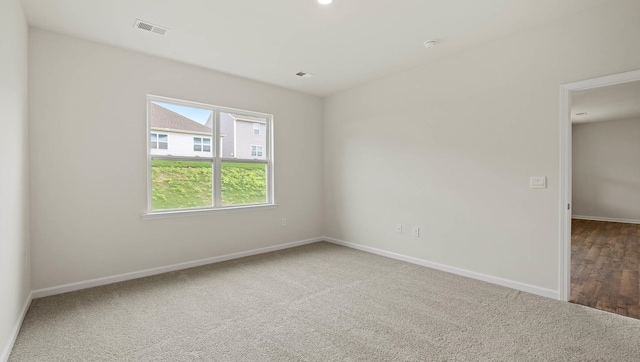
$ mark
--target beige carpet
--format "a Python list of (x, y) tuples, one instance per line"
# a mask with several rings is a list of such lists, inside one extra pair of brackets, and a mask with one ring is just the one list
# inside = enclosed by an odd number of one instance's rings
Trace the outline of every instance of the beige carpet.
[(568, 303), (564, 303), (326, 243), (319, 243), (283, 251), (45, 298), (33, 300), (9, 361), (442, 361), (446, 360), (495, 361), (640, 361), (640, 321)]

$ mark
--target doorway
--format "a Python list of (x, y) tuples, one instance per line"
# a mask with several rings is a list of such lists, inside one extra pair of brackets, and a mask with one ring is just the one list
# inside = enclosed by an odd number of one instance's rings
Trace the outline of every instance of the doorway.
[(638, 280), (638, 260), (640, 256), (637, 243), (640, 236), (640, 211), (634, 198), (640, 197), (640, 172), (635, 168), (633, 160), (626, 163), (627, 168), (620, 166), (630, 154), (639, 152), (638, 140), (633, 137), (634, 132), (640, 133), (640, 71), (634, 71), (563, 85), (561, 89), (561, 162), (560, 288), (560, 299), (640, 319), (640, 300)]

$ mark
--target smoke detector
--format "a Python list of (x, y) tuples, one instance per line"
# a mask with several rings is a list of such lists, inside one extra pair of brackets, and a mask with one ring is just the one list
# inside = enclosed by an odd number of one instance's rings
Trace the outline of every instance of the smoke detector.
[(436, 46), (438, 42), (435, 40), (428, 40), (424, 42), (424, 47), (427, 48), (432, 48)]
[(301, 77), (305, 78), (309, 78), (314, 76), (313, 74), (302, 71), (300, 71), (295, 74), (295, 75)]
[(163, 35), (163, 36), (167, 33), (168, 29), (166, 28), (155, 25), (148, 22), (137, 19), (134, 25), (135, 28), (154, 33), (159, 35)]

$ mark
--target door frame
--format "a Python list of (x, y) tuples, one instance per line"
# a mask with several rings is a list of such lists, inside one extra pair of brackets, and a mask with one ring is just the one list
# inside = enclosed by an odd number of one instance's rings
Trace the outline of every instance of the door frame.
[(571, 114), (571, 93), (578, 91), (636, 81), (640, 81), (640, 70), (616, 74), (560, 85), (560, 152), (561, 156), (560, 165), (560, 220), (559, 267), (559, 299), (563, 301), (569, 301), (571, 283), (571, 247), (572, 187), (572, 137)]

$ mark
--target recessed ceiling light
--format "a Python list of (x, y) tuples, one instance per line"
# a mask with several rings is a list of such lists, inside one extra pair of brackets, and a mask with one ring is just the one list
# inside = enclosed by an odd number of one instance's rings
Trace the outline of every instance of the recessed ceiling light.
[(327, 5), (332, 3), (333, 0), (317, 0), (318, 3), (323, 5)]
[(435, 40), (427, 40), (426, 42), (425, 40), (424, 46), (427, 48), (432, 48), (436, 46), (438, 42)]

